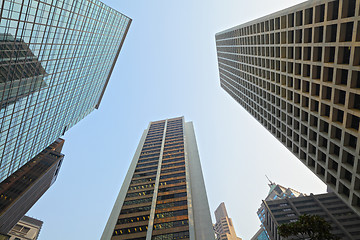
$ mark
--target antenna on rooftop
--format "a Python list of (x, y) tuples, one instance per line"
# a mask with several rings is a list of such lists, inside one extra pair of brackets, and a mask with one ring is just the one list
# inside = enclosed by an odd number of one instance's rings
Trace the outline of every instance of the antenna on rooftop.
[(268, 177), (266, 174), (265, 176), (270, 183), (270, 185), (274, 184)]

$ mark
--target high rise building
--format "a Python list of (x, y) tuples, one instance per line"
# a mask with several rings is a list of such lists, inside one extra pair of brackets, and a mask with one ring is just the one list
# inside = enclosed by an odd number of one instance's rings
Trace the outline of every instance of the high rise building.
[(360, 236), (359, 225), (360, 227), (360, 216), (359, 216), (333, 192), (329, 193), (316, 195), (310, 194), (310, 196), (302, 196), (295, 198), (288, 198), (269, 201), (264, 201), (265, 209), (265, 218), (264, 225), (268, 233), (271, 240), (281, 240), (277, 232), (277, 227), (282, 224), (296, 221), (300, 215), (306, 214), (311, 215), (317, 215), (323, 217), (332, 227), (331, 233), (338, 236), (340, 239), (359, 240)]
[(216, 240), (240, 240), (242, 239), (236, 236), (236, 235), (234, 226), (231, 218), (228, 217), (227, 211), (224, 202), (222, 202), (215, 211), (215, 215), (216, 223), (214, 224), (214, 228), (216, 236)]
[(0, 183), (24, 165), (42, 151), (93, 110), (98, 108), (131, 22), (129, 18), (97, 0), (61, 1), (41, 0), (21, 1), (3, 0), (0, 13), (0, 165)]
[(0, 233), (5, 234), (9, 232), (10, 230), (26, 213), (48, 189), (53, 184), (57, 177), (64, 156), (61, 152), (64, 143), (64, 139), (58, 139), (34, 158), (23, 166), (2, 182), (0, 184)]
[(8, 233), (10, 237), (9, 240), (37, 240), (42, 226), (43, 222), (37, 219), (32, 218), (27, 216), (25, 216), (21, 218), (21, 219), (10, 231), (9, 233)]
[(132, 239), (141, 240), (150, 239), (154, 240), (173, 239), (209, 240), (215, 239), (201, 167), (193, 126), (192, 122), (185, 122), (183, 117), (179, 117), (150, 123), (148, 128), (144, 132), (132, 161), (125, 179), (102, 236), (102, 240)]
[(250, 22), (237, 26), (216, 34), (216, 40), (221, 86), (268, 130), (325, 183), (329, 186), (354, 210), (360, 215), (360, 139), (359, 135), (360, 113), (360, 35), (359, 0), (311, 0)]
[[(303, 194), (291, 188), (287, 188), (273, 182), (269, 180), (269, 185), (270, 189), (265, 201), (269, 201), (279, 199), (292, 198), (301, 196), (305, 196), (305, 194)], [(259, 240), (265, 240), (269, 239), (268, 233), (266, 231), (264, 224), (266, 218), (265, 209), (266, 208), (264, 203), (263, 202), (257, 212), (258, 217), (261, 222), (260, 230), (257, 232), (253, 238)]]

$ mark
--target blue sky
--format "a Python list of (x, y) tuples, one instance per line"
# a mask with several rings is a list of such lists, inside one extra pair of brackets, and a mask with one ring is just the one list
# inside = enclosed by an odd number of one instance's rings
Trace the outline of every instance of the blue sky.
[(99, 239), (101, 235), (143, 131), (151, 121), (180, 116), (185, 116), (186, 121), (193, 121), (199, 149), (212, 216), (215, 208), (224, 201), (235, 226), (237, 234), (245, 240), (251, 238), (260, 227), (256, 212), (268, 191), (265, 173), (272, 181), (305, 193), (316, 193), (325, 192), (325, 185), (220, 87), (215, 44), (215, 33), (299, 3), (303, 1), (277, 0), (270, 1), (258, 0), (249, 1), (231, 0), (189, 0), (175, 1), (155, 0), (151, 1), (137, 0), (126, 1), (104, 0), (105, 3), (132, 18), (133, 21), (99, 109), (95, 111), (66, 133), (63, 153), (66, 155), (57, 181), (44, 195), (30, 211), (27, 215), (43, 220), (44, 224), (39, 240), (87, 239)]

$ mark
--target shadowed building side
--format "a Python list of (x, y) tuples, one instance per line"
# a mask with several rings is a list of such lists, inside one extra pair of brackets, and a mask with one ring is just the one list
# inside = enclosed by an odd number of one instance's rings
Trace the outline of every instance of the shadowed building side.
[(10, 230), (26, 213), (48, 189), (53, 184), (57, 177), (64, 156), (61, 152), (64, 143), (64, 139), (59, 139), (56, 141), (9, 177), (0, 183), (0, 233), (5, 234), (9, 232)]

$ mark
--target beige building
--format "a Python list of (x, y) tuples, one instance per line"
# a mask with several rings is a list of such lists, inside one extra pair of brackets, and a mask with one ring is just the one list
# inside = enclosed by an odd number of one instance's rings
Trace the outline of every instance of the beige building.
[(216, 224), (215, 222), (214, 227), (214, 228), (216, 236), (216, 240), (241, 240), (241, 238), (237, 237), (235, 231), (234, 226), (232, 222), (232, 219), (228, 217), (227, 211), (224, 203), (223, 201), (215, 211)]
[(360, 113), (360, 1), (352, 0), (331, 1), (327, 0), (312, 0), (232, 28), (216, 34), (216, 40), (221, 86), (268, 130), (354, 210), (360, 215), (360, 139), (359, 135)]
[(42, 221), (26, 216), (25, 216), (11, 229), (12, 230), (8, 233), (10, 237), (9, 240), (37, 240), (43, 223)]

